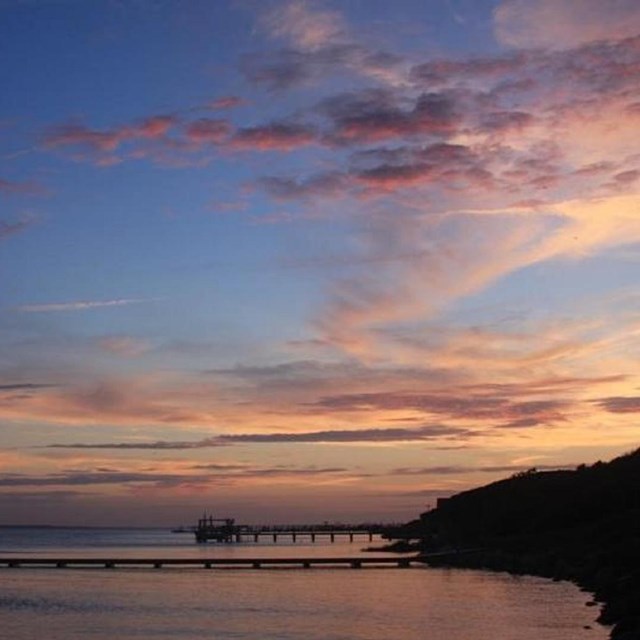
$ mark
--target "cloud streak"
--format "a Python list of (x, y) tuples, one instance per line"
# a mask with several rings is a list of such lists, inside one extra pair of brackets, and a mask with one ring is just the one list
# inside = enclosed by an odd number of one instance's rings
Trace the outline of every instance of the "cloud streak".
[(286, 466), (270, 467), (245, 467), (229, 465), (193, 465), (192, 469), (199, 473), (161, 473), (120, 470), (94, 471), (70, 471), (41, 475), (15, 474), (0, 474), (0, 488), (87, 486), (97, 485), (130, 487), (146, 486), (170, 488), (189, 487), (196, 485), (222, 485), (273, 478), (321, 478), (327, 476), (344, 476), (349, 474), (347, 469), (340, 467), (290, 467)]
[[(496, 8), (494, 14), (495, 31), (499, 40), (508, 45), (519, 47), (569, 48), (589, 42), (630, 37), (640, 32), (640, 10), (635, 0), (619, 0), (604, 7), (598, 0), (564, 0), (560, 3), (553, 0), (503, 0)], [(578, 14), (580, 19), (576, 20)]]
[(381, 411), (416, 411), (427, 416), (437, 415), (460, 420), (489, 421), (500, 424), (504, 427), (530, 427), (542, 424), (551, 424), (565, 421), (565, 412), (571, 404), (566, 401), (553, 399), (520, 401), (498, 394), (461, 394), (459, 388), (452, 394), (390, 392), (386, 393), (348, 394), (323, 398), (315, 405), (320, 409), (362, 412)]
[(107, 300), (84, 300), (53, 303), (33, 304), (21, 305), (15, 308), (17, 311), (31, 313), (66, 312), (73, 311), (81, 311), (112, 307), (116, 307), (153, 302), (159, 300), (154, 298), (118, 298)]
[(393, 428), (319, 431), (303, 433), (271, 433), (237, 434), (221, 436), (224, 442), (245, 443), (373, 443), (415, 441), (425, 441), (443, 438), (464, 438), (473, 434), (469, 430), (437, 425), (427, 425), (422, 427), (410, 428)]
[(15, 196), (22, 195), (27, 196), (42, 195), (44, 190), (42, 186), (34, 182), (18, 182), (0, 178), (0, 195), (9, 196)]
[(310, 127), (293, 123), (281, 122), (275, 122), (265, 125), (238, 129), (234, 136), (229, 140), (228, 147), (234, 150), (242, 150), (263, 151), (274, 150), (287, 151), (311, 144), (316, 140), (316, 132)]
[(0, 220), (0, 240), (14, 235), (20, 233), (29, 228), (34, 224), (34, 220), (30, 219), (25, 219), (14, 222), (9, 222)]
[(45, 383), (30, 383), (12, 383), (0, 384), (0, 392), (12, 391), (36, 391), (42, 389), (46, 389), (51, 388), (57, 386), (57, 385)]
[(512, 474), (525, 472), (533, 468), (540, 471), (567, 469), (574, 468), (576, 465), (536, 465), (532, 466), (514, 465), (463, 466), (461, 465), (452, 465), (450, 466), (414, 467), (397, 468), (392, 470), (390, 475), (407, 476), (411, 476), (434, 475), (438, 476), (461, 475), (473, 473), (504, 474), (508, 473)]
[(302, 432), (241, 433), (220, 435), (195, 441), (171, 441), (112, 443), (99, 443), (51, 444), (47, 448), (82, 449), (132, 449), (183, 450), (220, 447), (235, 444), (262, 444), (283, 443), (298, 444), (321, 443), (358, 443), (415, 442), (444, 439), (473, 437), (474, 432), (466, 429), (435, 425), (427, 425), (422, 427), (406, 428), (384, 428), (341, 430), (330, 430)]
[(615, 396), (600, 399), (595, 402), (598, 406), (606, 411), (613, 413), (618, 413), (622, 414), (627, 413), (640, 413), (640, 397), (636, 396), (627, 396), (625, 397)]
[(75, 123), (60, 125), (54, 128), (45, 135), (43, 142), (45, 147), (52, 148), (68, 146), (75, 146), (82, 147), (92, 152), (115, 152), (120, 145), (130, 141), (160, 139), (164, 138), (169, 130), (178, 124), (178, 119), (171, 115), (150, 115), (142, 120), (110, 129), (102, 130), (91, 129), (83, 124)]
[(195, 441), (166, 441), (138, 442), (88, 443), (56, 444), (48, 445), (48, 448), (57, 449), (101, 449), (124, 450), (183, 450), (211, 448), (227, 446), (230, 444), (222, 440), (218, 437), (213, 437)]

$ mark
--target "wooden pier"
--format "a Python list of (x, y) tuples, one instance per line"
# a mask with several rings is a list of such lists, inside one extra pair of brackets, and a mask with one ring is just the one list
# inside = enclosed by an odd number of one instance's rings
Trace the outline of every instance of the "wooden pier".
[(206, 569), (224, 568), (233, 569), (289, 568), (342, 567), (359, 569), (365, 567), (388, 567), (407, 568), (418, 565), (424, 566), (425, 560), (420, 557), (304, 557), (300, 558), (286, 557), (226, 558), (125, 558), (41, 557), (0, 557), (0, 568), (19, 568), (23, 567), (40, 568), (76, 569), (85, 568), (103, 568), (107, 569), (136, 567), (143, 568), (184, 567), (198, 567)]
[(228, 543), (241, 542), (249, 540), (256, 543), (265, 538), (276, 544), (279, 537), (285, 536), (295, 543), (300, 537), (315, 543), (317, 539), (324, 537), (333, 543), (339, 537), (348, 538), (351, 543), (357, 537), (364, 537), (371, 541), (374, 535), (383, 535), (390, 529), (390, 525), (374, 524), (331, 524), (327, 523), (307, 525), (242, 525), (236, 524), (234, 519), (228, 518), (214, 518), (205, 514), (194, 527), (182, 527), (177, 532), (191, 532), (195, 534), (196, 541), (200, 543), (211, 541)]

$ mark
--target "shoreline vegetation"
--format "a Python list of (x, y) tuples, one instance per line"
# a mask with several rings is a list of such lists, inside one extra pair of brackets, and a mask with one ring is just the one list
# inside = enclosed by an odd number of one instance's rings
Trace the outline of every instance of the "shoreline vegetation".
[(387, 536), (395, 542), (375, 550), (424, 553), (447, 552), (427, 559), (428, 565), (505, 571), (515, 574), (526, 574), (571, 581), (595, 596), (590, 606), (603, 605), (597, 622), (612, 626), (610, 637), (614, 640), (640, 640), (640, 448), (610, 461), (578, 466), (575, 470), (539, 471), (534, 468), (500, 481), (439, 500), (436, 508), (424, 513), (417, 519), (399, 527)]

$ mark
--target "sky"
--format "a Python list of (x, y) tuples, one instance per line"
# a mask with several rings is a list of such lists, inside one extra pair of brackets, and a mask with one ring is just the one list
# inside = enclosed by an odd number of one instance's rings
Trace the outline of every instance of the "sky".
[(628, 452), (640, 443), (640, 4), (635, 0), (184, 0), (0, 0), (0, 524), (191, 525), (203, 511), (249, 523), (407, 521), (445, 496), (529, 469), (567, 468)]

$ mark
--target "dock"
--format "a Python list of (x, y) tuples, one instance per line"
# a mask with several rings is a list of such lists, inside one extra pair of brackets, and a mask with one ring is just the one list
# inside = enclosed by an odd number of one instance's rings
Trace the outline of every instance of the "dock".
[(425, 560), (420, 557), (386, 557), (281, 557), (227, 558), (126, 558), (58, 557), (0, 557), (0, 568), (17, 569), (22, 567), (67, 569), (96, 568), (110, 569), (139, 567), (160, 569), (164, 567), (197, 567), (207, 569), (224, 568), (233, 569), (289, 568), (340, 567), (358, 569), (365, 567), (385, 567), (408, 568), (412, 566), (424, 566)]
[(361, 524), (344, 524), (340, 523), (332, 524), (327, 523), (298, 525), (294, 524), (264, 525), (246, 525), (236, 524), (233, 518), (214, 518), (205, 514), (198, 522), (196, 526), (190, 527), (181, 527), (175, 531), (181, 533), (190, 532), (195, 535), (196, 542), (203, 543), (210, 541), (229, 543), (237, 543), (248, 540), (256, 543), (265, 538), (276, 544), (279, 537), (285, 537), (294, 543), (301, 538), (308, 540), (315, 544), (316, 539), (324, 538), (333, 543), (338, 538), (348, 538), (351, 543), (358, 537), (363, 537), (372, 542), (374, 535), (383, 535), (391, 529), (391, 525), (373, 524), (369, 523)]

